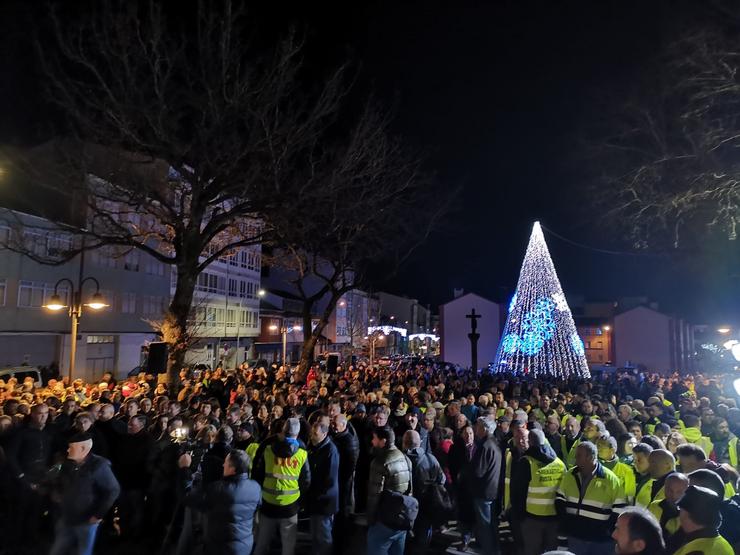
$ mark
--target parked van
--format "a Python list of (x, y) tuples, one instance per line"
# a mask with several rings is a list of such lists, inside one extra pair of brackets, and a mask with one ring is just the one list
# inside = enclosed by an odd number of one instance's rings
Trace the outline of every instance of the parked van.
[(35, 386), (39, 388), (43, 386), (41, 374), (40, 370), (38, 368), (29, 366), (18, 366), (20, 367), (15, 367), (0, 369), (0, 380), (7, 382), (11, 378), (15, 377), (20, 385), (22, 384), (26, 377), (33, 377)]

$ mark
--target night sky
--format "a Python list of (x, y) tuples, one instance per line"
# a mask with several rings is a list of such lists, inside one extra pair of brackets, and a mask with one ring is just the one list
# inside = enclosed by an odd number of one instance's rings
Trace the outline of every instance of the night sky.
[[(539, 219), (545, 228), (591, 248), (629, 251), (616, 232), (601, 227), (599, 215), (586, 209), (581, 132), (598, 111), (599, 101), (644, 71), (647, 61), (686, 24), (716, 14), (696, 13), (698, 2), (620, 1), (491, 1), (487, 2), (398, 0), (365, 2), (275, 2), (253, 8), (256, 22), (278, 32), (295, 23), (307, 31), (312, 63), (331, 65), (349, 57), (358, 69), (357, 91), (377, 96), (395, 112), (394, 130), (405, 137), (410, 147), (425, 152), (426, 165), (442, 183), (463, 188), (456, 212), (395, 276), (377, 287), (414, 297), (433, 306), (451, 299), (455, 286), (498, 300), (508, 299), (514, 287), (533, 220)], [(734, 321), (740, 313), (740, 246), (735, 243), (708, 246), (706, 256), (609, 255), (569, 244), (545, 232), (565, 293), (607, 301), (622, 295), (646, 295), (695, 322)], [(0, 140), (16, 140), (32, 104), (27, 93), (34, 81), (23, 74), (23, 31), (9, 23), (6, 11), (4, 19), (6, 48), (3, 56), (4, 74), (13, 73), (17, 79), (3, 79)]]

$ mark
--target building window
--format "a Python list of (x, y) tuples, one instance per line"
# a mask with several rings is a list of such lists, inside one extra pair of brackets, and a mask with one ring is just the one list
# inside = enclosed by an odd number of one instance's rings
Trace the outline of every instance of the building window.
[(109, 344), (115, 342), (114, 336), (110, 335), (88, 335), (86, 339), (86, 344)]
[[(54, 286), (43, 282), (23, 281), (19, 281), (18, 299), (17, 306), (24, 308), (37, 308), (42, 307), (45, 303), (54, 293)], [(57, 292), (66, 304), (68, 294), (68, 286), (60, 286)]]
[(132, 314), (136, 312), (136, 293), (123, 293), (121, 297), (121, 312), (124, 313)]
[(229, 278), (228, 283), (228, 295), (232, 297), (236, 297), (237, 295), (237, 280), (232, 278)]
[(124, 258), (124, 269), (131, 271), (139, 271), (141, 254), (137, 249), (130, 249), (126, 254)]

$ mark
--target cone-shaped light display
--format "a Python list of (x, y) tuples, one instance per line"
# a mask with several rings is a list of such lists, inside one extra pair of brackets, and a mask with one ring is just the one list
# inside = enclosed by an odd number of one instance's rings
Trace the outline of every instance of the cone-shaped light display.
[(539, 222), (535, 222), (522, 266), (516, 290), (510, 302), (505, 328), (498, 349), (494, 370), (498, 372), (514, 372), (533, 376), (548, 375), (564, 377), (590, 377), (583, 342), (577, 332), (572, 315), (564, 295), (545, 241)]

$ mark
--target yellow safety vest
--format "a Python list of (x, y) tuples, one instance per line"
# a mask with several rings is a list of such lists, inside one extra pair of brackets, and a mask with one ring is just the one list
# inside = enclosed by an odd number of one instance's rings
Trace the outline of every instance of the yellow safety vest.
[(740, 468), (738, 465), (738, 437), (735, 437), (731, 440), (730, 440), (728, 448), (729, 452), (728, 452), (730, 463), (734, 468), (740, 470)]
[(262, 489), (262, 500), (273, 505), (288, 506), (298, 501), (300, 494), (299, 484), (298, 480), (301, 470), (307, 459), (307, 451), (300, 447), (292, 457), (284, 458), (275, 456), (272, 446), (268, 446), (264, 451), (265, 471), (265, 477)]
[(625, 495), (629, 504), (633, 504), (636, 493), (636, 480), (633, 468), (625, 463), (618, 461), (611, 470), (620, 480), (625, 491)]
[(663, 515), (664, 510), (663, 503), (667, 501), (664, 499), (650, 503), (648, 509), (656, 518), (660, 524), (664, 534), (664, 538), (667, 538), (677, 532), (680, 527), (680, 520), (678, 516), (668, 519), (664, 522), (661, 520)]
[(567, 514), (580, 517), (586, 521), (590, 520), (595, 522), (604, 523), (615, 513), (621, 512), (626, 506), (626, 501), (620, 479), (611, 471), (602, 465), (603, 476), (595, 475), (588, 484), (582, 498), (575, 475), (579, 471), (575, 470), (568, 471), (563, 476), (556, 496), (565, 504)]
[(650, 504), (652, 500), (651, 495), (652, 486), (654, 482), (654, 479), (650, 478), (645, 482), (644, 482), (636, 492), (634, 503), (635, 505), (640, 507), (647, 508)]
[(724, 492), (724, 499), (726, 500), (732, 498), (736, 493), (735, 489), (730, 481), (729, 483), (725, 483)]
[(248, 469), (251, 476), (252, 467), (253, 469), (254, 458), (259, 447), (259, 442), (253, 442), (246, 447), (245, 451), (249, 458), (249, 465)]
[(581, 439), (576, 439), (573, 444), (570, 450), (567, 449), (566, 437), (564, 433), (561, 437), (561, 452), (568, 470), (572, 469), (575, 465), (575, 456), (577, 447), (581, 443)]
[(700, 538), (690, 541), (675, 551), (673, 555), (687, 555), (691, 553), (700, 553), (708, 555), (734, 555), (733, 547), (722, 536), (718, 535), (710, 538)]
[(506, 451), (505, 464), (505, 475), (503, 508), (506, 510), (510, 508), (510, 489), (511, 475), (512, 457), (511, 452), (508, 448)]
[(555, 497), (563, 475), (566, 471), (565, 464), (558, 458), (547, 465), (529, 456), (526, 456), (530, 466), (530, 474), (531, 478), (529, 484), (526, 502), (526, 512), (533, 515), (540, 516), (556, 516), (555, 501)]

